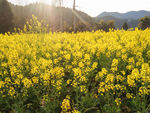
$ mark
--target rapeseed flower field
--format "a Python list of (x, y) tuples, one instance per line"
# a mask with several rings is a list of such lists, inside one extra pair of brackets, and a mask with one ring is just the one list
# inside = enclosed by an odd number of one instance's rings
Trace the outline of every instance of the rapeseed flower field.
[(134, 31), (115, 30), (107, 32), (99, 31), (76, 33), (51, 33), (46, 34), (40, 33), (19, 33), (0, 35), (0, 112), (23, 113), (76, 113), (144, 113), (148, 113), (150, 109), (150, 29), (142, 30), (135, 29)]

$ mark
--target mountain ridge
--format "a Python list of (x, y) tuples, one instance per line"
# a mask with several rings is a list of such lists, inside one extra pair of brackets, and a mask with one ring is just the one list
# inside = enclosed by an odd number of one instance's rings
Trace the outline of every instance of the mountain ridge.
[(127, 23), (129, 27), (129, 28), (133, 28), (137, 27), (139, 23), (139, 19), (144, 17), (145, 16), (150, 16), (150, 11), (144, 10), (140, 10), (138, 11), (129, 11), (125, 13), (113, 12), (103, 12), (97, 16), (95, 18), (96, 21), (98, 22), (102, 20), (106, 21), (113, 20), (114, 20), (115, 24), (115, 27), (121, 29), (123, 24), (126, 22), (127, 22)]
[[(72, 9), (63, 7), (64, 8), (50, 6), (45, 4), (37, 3), (30, 4), (23, 6), (16, 5), (9, 3), (10, 6), (12, 10), (12, 12), (14, 16), (14, 21), (15, 27), (23, 27), (26, 21), (27, 20), (32, 17), (32, 13), (33, 14), (39, 18), (37, 19), (44, 20), (45, 20), (46, 24), (49, 24), (52, 29), (60, 29), (60, 10), (62, 10), (63, 14), (63, 21), (64, 21), (63, 25), (66, 26), (67, 24), (67, 28), (68, 30), (71, 26), (72, 28), (72, 17), (73, 19), (72, 13)], [(78, 10), (76, 10), (77, 13), (80, 18), (77, 18), (76, 21), (78, 24), (83, 23), (89, 23), (87, 24), (93, 26), (95, 22), (97, 23), (102, 20), (106, 21), (113, 20), (114, 20), (115, 26), (117, 28), (121, 29), (123, 24), (124, 24), (126, 21), (129, 27), (129, 28), (133, 28), (137, 27), (139, 22), (139, 18), (141, 18), (145, 16), (150, 16), (150, 11), (143, 10), (135, 11), (130, 11), (125, 13), (113, 12), (106, 12), (106, 11), (100, 14), (96, 17), (92, 17), (86, 13)]]
[(105, 12), (107, 11), (103, 12), (97, 16), (95, 17), (98, 18), (106, 16), (112, 16), (116, 18), (122, 19), (126, 19), (130, 20), (133, 19), (137, 19), (141, 18), (145, 16), (150, 16), (150, 11), (144, 10), (141, 10), (137, 11), (129, 11), (125, 13), (113, 12)]

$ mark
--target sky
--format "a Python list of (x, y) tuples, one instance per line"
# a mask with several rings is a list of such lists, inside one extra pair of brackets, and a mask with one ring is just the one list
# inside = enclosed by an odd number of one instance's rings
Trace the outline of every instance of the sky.
[[(80, 10), (84, 12), (93, 17), (94, 17), (105, 11), (110, 12), (117, 12), (124, 13), (130, 11), (146, 10), (150, 11), (150, 0), (76, 0), (76, 9)], [(21, 4), (23, 5), (28, 4), (34, 2), (38, 2), (51, 3), (52, 0), (7, 0), (15, 4)], [(71, 9), (72, 5), (73, 0), (64, 0), (64, 6), (66, 7), (70, 7)]]

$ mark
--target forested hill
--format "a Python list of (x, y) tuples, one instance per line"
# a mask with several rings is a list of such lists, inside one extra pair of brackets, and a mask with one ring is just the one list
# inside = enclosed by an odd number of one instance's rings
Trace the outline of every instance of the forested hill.
[(141, 10), (139, 11), (130, 11), (126, 13), (112, 12), (104, 12), (100, 14), (96, 17), (95, 16), (95, 20), (98, 22), (101, 20), (107, 21), (110, 20), (114, 20), (115, 22), (115, 27), (121, 29), (121, 28), (123, 24), (123, 23), (127, 22), (129, 26), (129, 28), (133, 28), (137, 27), (139, 23), (139, 19), (145, 16), (150, 16), (150, 11)]
[(140, 11), (130, 11), (126, 13), (112, 12), (104, 12), (98, 15), (97, 18), (105, 17), (108, 16), (112, 16), (116, 18), (123, 19), (125, 19), (132, 20), (130, 19), (134, 20), (139, 19), (145, 16), (150, 16), (150, 11), (142, 10), (138, 10)]
[[(40, 3), (35, 3), (23, 6), (17, 5), (12, 4), (7, 2), (7, 0), (0, 0), (0, 16), (1, 14), (0, 23), (0, 33), (4, 33), (9, 31), (12, 32), (13, 32), (14, 27), (19, 28), (23, 28), (23, 27), (26, 22), (27, 21), (32, 18), (32, 15), (35, 15), (38, 19), (39, 20), (44, 20), (45, 24), (47, 24), (49, 25), (48, 32), (51, 28), (52, 31), (65, 31), (69, 32), (76, 31), (89, 31), (101, 29), (105, 31), (109, 31), (110, 27), (112, 29), (121, 29), (123, 24), (126, 23), (128, 24), (128, 28), (134, 28), (138, 26), (139, 22), (140, 21), (136, 18), (137, 19), (132, 18), (128, 19), (129, 18), (122, 18), (116, 17), (113, 15), (117, 15), (120, 13), (116, 13), (112, 15), (110, 14), (112, 13), (103, 13), (100, 15), (94, 18), (91, 17), (87, 14), (81, 11), (76, 10), (75, 13), (71, 8), (59, 7), (51, 6), (46, 4)], [(148, 12), (144, 11), (146, 12), (143, 14), (138, 15), (140, 13), (136, 12), (136, 14), (141, 17), (148, 16)], [(74, 18), (73, 18), (75, 14), (75, 20), (73, 23)], [(127, 13), (131, 15), (130, 17), (133, 15), (130, 13)], [(135, 11), (134, 14), (132, 14), (135, 15)], [(129, 16), (124, 16), (127, 17)]]
[[(72, 26), (73, 16), (72, 9), (68, 8), (64, 8), (56, 7), (40, 3), (29, 4), (29, 5), (24, 6), (20, 6), (9, 3), (10, 6), (14, 16), (14, 21), (15, 27), (22, 27), (26, 21), (30, 18), (31, 18), (32, 14), (36, 16), (38, 19), (43, 20), (48, 24), (51, 26), (55, 26), (55, 29), (59, 29), (60, 27), (60, 16), (62, 15), (63, 26), (68, 27), (68, 28)], [(90, 25), (92, 22), (92, 18), (88, 15), (85, 13), (80, 11), (76, 11), (76, 15), (77, 15), (76, 19), (76, 23), (80, 24), (81, 23), (88, 23)]]
[(117, 18), (113, 16), (103, 16), (105, 17), (101, 16), (103, 17), (97, 17), (96, 16), (95, 21), (98, 22), (102, 20), (106, 21), (110, 20), (114, 20), (115, 24), (115, 27), (121, 29), (123, 24), (126, 22), (128, 23), (129, 28), (134, 28), (138, 26), (139, 22), (139, 20), (137, 19), (131, 19), (129, 20), (125, 18), (124, 19), (122, 18)]

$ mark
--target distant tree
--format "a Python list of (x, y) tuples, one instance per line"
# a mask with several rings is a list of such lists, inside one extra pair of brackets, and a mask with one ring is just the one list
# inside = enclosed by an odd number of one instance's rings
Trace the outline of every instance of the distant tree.
[(75, 27), (76, 27), (75, 31), (76, 30), (75, 32), (78, 32), (76, 31), (81, 32), (86, 31), (90, 31), (90, 26), (88, 26), (82, 22), (78, 22), (78, 24), (77, 22)]
[(122, 24), (122, 29), (127, 30), (128, 30), (128, 26), (127, 22), (124, 22), (123, 26)]
[(13, 15), (10, 8), (7, 0), (0, 0), (0, 33), (4, 33), (10, 31), (11, 29), (12, 27), (13, 29)]
[(115, 24), (114, 20), (111, 20), (107, 21), (108, 30), (109, 29), (115, 29)]
[(115, 29), (114, 21), (113, 20), (107, 21), (102, 20), (98, 23), (95, 24), (97, 25), (93, 25), (97, 28), (94, 30), (96, 30), (100, 29), (105, 31), (108, 32), (110, 28), (111, 29)]
[(150, 16), (146, 16), (144, 17), (140, 19), (139, 18), (140, 23), (138, 25), (139, 28), (143, 30), (144, 30), (149, 27), (150, 27)]

